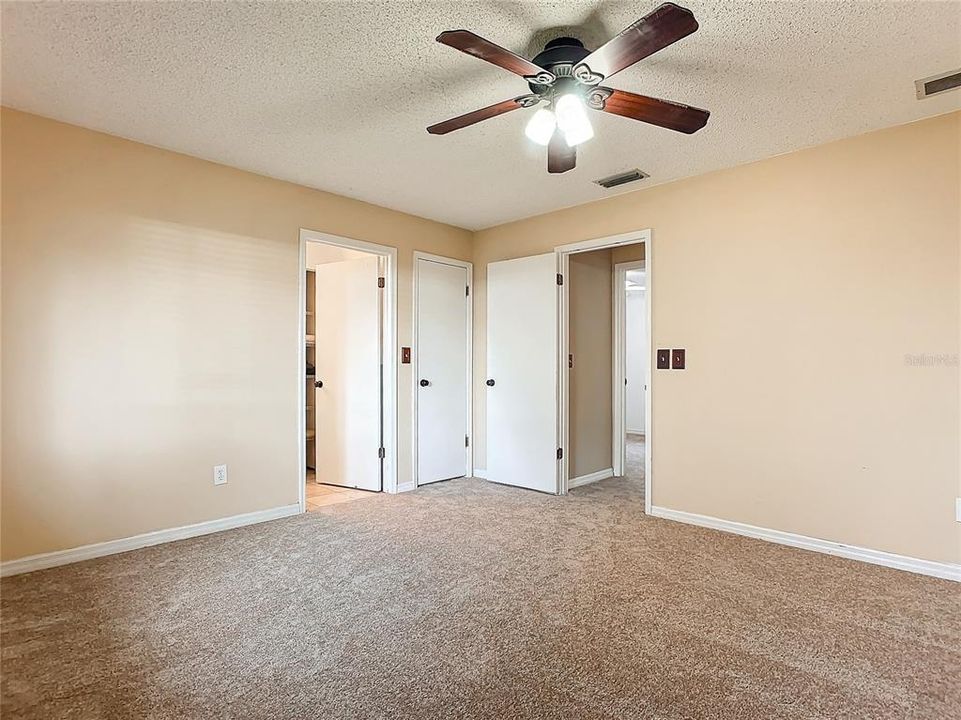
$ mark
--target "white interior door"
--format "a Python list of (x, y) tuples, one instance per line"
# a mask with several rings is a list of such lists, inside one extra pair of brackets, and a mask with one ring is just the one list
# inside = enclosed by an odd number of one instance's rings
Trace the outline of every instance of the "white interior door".
[(557, 471), (558, 427), (557, 406), (558, 310), (557, 261), (554, 253), (488, 264), (488, 296), (487, 423), (487, 475), (491, 481), (552, 493), (557, 493)]
[(381, 490), (381, 448), (380, 293), (378, 286), (378, 257), (372, 256), (363, 258), (316, 265), (315, 330), (315, 354), (316, 470), (318, 482), (375, 491)]
[(646, 392), (645, 387), (648, 361), (646, 292), (642, 289), (627, 289), (626, 294), (626, 316), (625, 330), (626, 352), (626, 432), (645, 434)]
[(417, 333), (414, 350), (416, 354), (417, 372), (417, 481), (418, 485), (467, 475), (468, 393), (468, 372), (470, 359), (468, 355), (468, 300), (466, 292), (468, 281), (468, 268), (420, 258), (416, 261), (417, 285)]

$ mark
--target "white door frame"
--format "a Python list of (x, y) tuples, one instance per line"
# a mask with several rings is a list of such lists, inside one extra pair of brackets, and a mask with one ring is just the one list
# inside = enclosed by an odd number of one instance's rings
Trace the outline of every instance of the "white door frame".
[(652, 408), (653, 386), (651, 380), (654, 354), (652, 316), (653, 284), (652, 280), (653, 252), (650, 228), (578, 242), (555, 247), (559, 271), (564, 280), (559, 289), (559, 337), (557, 361), (559, 383), (558, 392), (558, 430), (564, 452), (558, 464), (558, 494), (567, 494), (569, 487), (569, 371), (568, 365), (569, 345), (569, 260), (571, 254), (644, 243), (647, 275), (647, 299), (649, 352), (648, 373), (648, 391), (646, 395), (645, 478), (645, 499), (646, 511), (650, 514), (653, 481), (652, 468), (652, 441), (653, 437)]
[(419, 372), (418, 323), (419, 297), (417, 264), (418, 260), (426, 260), (467, 269), (467, 285), (469, 289), (466, 294), (467, 330), (467, 429), (469, 440), (465, 471), (466, 476), (472, 475), (474, 441), (472, 399), (473, 391), (472, 371), (473, 361), (472, 339), (473, 329), (472, 325), (473, 311), (473, 264), (470, 262), (415, 250), (413, 254), (413, 307), (412, 336), (413, 340), (412, 355), (412, 477), (415, 488), (419, 486), (418, 467), (418, 390)]
[(298, 363), (298, 443), (298, 495), (301, 512), (306, 512), (306, 437), (304, 429), (306, 425), (306, 354), (304, 350), (306, 341), (306, 254), (307, 242), (313, 242), (370, 253), (382, 257), (385, 263), (384, 274), (386, 286), (383, 296), (382, 380), (383, 384), (382, 409), (384, 458), (383, 473), (383, 492), (396, 493), (398, 465), (397, 450), (397, 302), (397, 249), (392, 247), (301, 228), (299, 238)]
[[(626, 384), (622, 381), (626, 374), (626, 343), (627, 339), (626, 316), (626, 304), (627, 292), (625, 288), (628, 270), (646, 269), (646, 261), (631, 261), (614, 264), (613, 297), (613, 371), (612, 375), (613, 419), (613, 466), (615, 476), (620, 476), (624, 474), (626, 463)], [(651, 382), (650, 366), (649, 362), (645, 372), (645, 387), (649, 390)], [(645, 394), (645, 439), (649, 413), (646, 389)], [(651, 323), (651, 314), (649, 304), (646, 303), (647, 324)], [(649, 342), (651, 334), (647, 331)]]

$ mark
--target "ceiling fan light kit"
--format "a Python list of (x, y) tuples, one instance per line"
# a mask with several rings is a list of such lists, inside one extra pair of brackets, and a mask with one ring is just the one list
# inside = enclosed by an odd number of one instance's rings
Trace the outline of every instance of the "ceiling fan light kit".
[(708, 111), (673, 102), (622, 91), (600, 85), (608, 77), (696, 31), (698, 24), (689, 10), (669, 2), (663, 4), (594, 51), (588, 51), (577, 38), (561, 37), (548, 42), (544, 50), (530, 61), (465, 30), (444, 31), (436, 41), (496, 65), (524, 78), (532, 92), (427, 127), (430, 134), (444, 134), (511, 111), (547, 103), (535, 112), (525, 128), (525, 134), (531, 141), (548, 147), (548, 173), (564, 173), (576, 166), (576, 147), (595, 136), (586, 109), (618, 115), (688, 134), (703, 128), (709, 117)]
[(567, 144), (571, 147), (578, 145), (594, 137), (594, 132), (585, 110), (584, 103), (580, 95), (571, 92), (563, 95), (556, 100), (555, 104), (558, 128), (563, 132)]
[(555, 131), (556, 125), (556, 119), (555, 114), (546, 108), (539, 108), (530, 119), (525, 129), (525, 133), (528, 138), (535, 143), (543, 146), (547, 146)]

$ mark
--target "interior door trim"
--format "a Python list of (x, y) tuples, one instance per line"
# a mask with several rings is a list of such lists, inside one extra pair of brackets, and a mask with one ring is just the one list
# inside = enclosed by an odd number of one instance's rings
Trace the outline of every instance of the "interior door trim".
[(464, 268), (467, 272), (466, 308), (467, 318), (467, 426), (469, 439), (465, 471), (467, 475), (473, 475), (474, 455), (473, 390), (473, 262), (466, 261), (420, 251), (413, 252), (412, 331), (411, 389), (412, 395), (412, 481), (414, 489), (419, 486), (418, 469), (418, 406), (419, 354), (417, 345), (419, 300), (418, 287), (418, 262), (422, 260)]

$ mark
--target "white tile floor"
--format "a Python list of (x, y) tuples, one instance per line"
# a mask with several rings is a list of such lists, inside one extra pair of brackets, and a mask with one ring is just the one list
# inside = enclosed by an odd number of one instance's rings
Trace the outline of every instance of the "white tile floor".
[(374, 497), (378, 493), (330, 485), (319, 484), (315, 480), (315, 471), (308, 469), (306, 484), (306, 503), (308, 512), (315, 511), (331, 505)]

